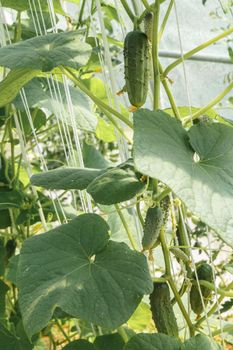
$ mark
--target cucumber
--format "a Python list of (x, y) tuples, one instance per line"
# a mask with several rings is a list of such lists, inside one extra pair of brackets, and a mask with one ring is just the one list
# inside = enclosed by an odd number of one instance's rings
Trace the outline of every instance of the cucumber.
[(124, 42), (124, 66), (125, 72), (126, 90), (131, 104), (135, 107), (141, 107), (145, 103), (147, 96), (148, 91), (149, 69), (149, 45), (147, 35), (141, 31), (137, 30), (133, 30), (127, 34)]
[(159, 206), (154, 206), (156, 207), (152, 207), (148, 208), (146, 215), (144, 228), (143, 233), (142, 244), (143, 250), (147, 250), (151, 249), (157, 240), (159, 236), (161, 228), (163, 224), (163, 219), (164, 217), (163, 212)]
[(153, 22), (153, 16), (152, 12), (147, 11), (144, 18), (144, 31), (147, 36), (148, 40), (151, 42), (152, 42), (152, 38)]
[(152, 314), (153, 319), (156, 327), (159, 333), (163, 333), (168, 335), (173, 336), (178, 338), (179, 335), (178, 328), (175, 316), (171, 302), (170, 297), (169, 285), (165, 282), (159, 283), (154, 281), (154, 289), (150, 297), (150, 302)]
[[(203, 312), (204, 308), (202, 302), (201, 297), (198, 286), (197, 284), (193, 284), (191, 288), (190, 295), (190, 302), (192, 311), (198, 315), (199, 315)], [(212, 267), (209, 264), (205, 263), (201, 263), (197, 268), (197, 275), (199, 280), (204, 280), (212, 283), (214, 279)], [(211, 292), (211, 290), (204, 286), (200, 286), (201, 291), (205, 307), (206, 306), (207, 306)], [(193, 280), (196, 281), (196, 277), (193, 273)]]

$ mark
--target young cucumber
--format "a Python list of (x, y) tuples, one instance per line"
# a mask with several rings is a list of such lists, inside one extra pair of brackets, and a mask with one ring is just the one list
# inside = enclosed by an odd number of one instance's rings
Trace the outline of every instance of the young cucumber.
[(148, 39), (146, 34), (138, 30), (134, 30), (127, 34), (124, 42), (124, 65), (125, 73), (126, 89), (131, 104), (135, 107), (141, 107), (145, 103), (147, 96), (148, 90), (149, 68), (149, 46)]
[(168, 335), (173, 336), (178, 338), (179, 333), (177, 324), (175, 316), (170, 299), (170, 293), (168, 284), (165, 282), (160, 283), (154, 282), (154, 289), (150, 297), (150, 302), (152, 314), (153, 319), (156, 327), (159, 333), (163, 333)]
[(148, 208), (146, 215), (144, 228), (143, 233), (142, 244), (143, 250), (148, 250), (152, 248), (154, 244), (157, 240), (159, 236), (161, 228), (163, 224), (163, 219), (164, 217), (162, 209), (158, 206), (154, 206), (156, 207), (152, 207)]
[[(190, 301), (192, 311), (198, 315), (200, 315), (203, 311), (204, 309), (199, 290), (198, 286), (196, 283), (192, 285), (190, 295)], [(213, 282), (213, 272), (212, 268), (209, 264), (205, 263), (203, 263), (197, 267), (197, 272), (198, 280), (204, 280), (209, 282)], [(203, 299), (204, 305), (205, 307), (208, 303), (209, 298), (211, 294), (211, 290), (203, 286), (200, 286), (201, 292)], [(196, 280), (195, 275), (193, 275), (193, 278), (195, 282)]]

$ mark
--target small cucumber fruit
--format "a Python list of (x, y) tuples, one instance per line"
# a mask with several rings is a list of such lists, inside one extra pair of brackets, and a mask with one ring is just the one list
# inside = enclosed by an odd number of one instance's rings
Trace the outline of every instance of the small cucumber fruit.
[(163, 224), (163, 217), (164, 217), (162, 209), (158, 206), (154, 206), (156, 207), (152, 207), (148, 208), (146, 215), (144, 228), (143, 233), (142, 244), (143, 250), (147, 250), (151, 249), (157, 240), (159, 236), (161, 228)]
[[(190, 302), (192, 311), (198, 315), (199, 315), (203, 312), (204, 308), (202, 302), (201, 297), (198, 286), (196, 283), (192, 285), (190, 293)], [(204, 280), (209, 282), (213, 282), (213, 272), (212, 268), (209, 264), (205, 263), (201, 263), (197, 268), (197, 272), (198, 280)], [(209, 298), (211, 294), (211, 290), (204, 286), (200, 286), (200, 287), (205, 307), (208, 303)], [(196, 277), (193, 273), (193, 280), (196, 281)]]
[(153, 319), (156, 327), (159, 333), (163, 333), (168, 335), (173, 336), (178, 338), (179, 335), (178, 328), (175, 316), (171, 302), (170, 297), (169, 285), (165, 282), (160, 283), (154, 281), (154, 289), (150, 297), (150, 302), (152, 314)]

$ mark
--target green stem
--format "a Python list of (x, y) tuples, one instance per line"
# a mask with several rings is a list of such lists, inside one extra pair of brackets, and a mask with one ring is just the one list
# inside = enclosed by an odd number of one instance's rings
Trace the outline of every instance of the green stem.
[(165, 28), (167, 23), (168, 17), (169, 19), (170, 13), (171, 12), (174, 2), (174, 0), (170, 0), (170, 2), (166, 12), (162, 23), (158, 34), (158, 41), (159, 43), (161, 39)]
[(188, 122), (198, 118), (200, 116), (204, 114), (209, 110), (215, 105), (221, 101), (225, 96), (226, 95), (233, 89), (233, 83), (232, 83), (226, 88), (218, 95), (211, 101), (205, 106), (200, 109), (195, 113), (191, 116), (188, 116), (185, 118), (183, 120), (184, 125), (188, 123)]
[(144, 227), (144, 221), (143, 217), (141, 213), (140, 206), (140, 201), (137, 201), (136, 206), (137, 215), (141, 224), (142, 227)]
[(67, 335), (63, 328), (60, 324), (58, 319), (55, 319), (55, 322), (57, 326), (67, 341), (70, 343), (71, 341), (70, 337)]
[[(224, 297), (229, 297), (233, 298), (233, 292), (229, 291), (219, 288), (215, 288), (215, 286), (211, 283), (207, 281), (203, 280), (199, 280), (199, 284), (202, 285), (207, 288), (213, 291), (215, 291), (220, 295)], [(194, 281), (193, 283), (195, 283)]]
[(154, 12), (153, 20), (152, 41), (152, 58), (153, 66), (154, 86), (154, 100), (153, 104), (154, 110), (155, 110), (159, 109), (160, 101), (160, 75), (159, 66), (158, 51), (159, 47), (158, 42), (158, 34), (159, 20), (160, 6), (160, 2), (156, 1), (153, 12)]
[(124, 116), (106, 104), (93, 94), (72, 71), (70, 68), (62, 66), (60, 66), (61, 71), (79, 87), (80, 89), (81, 90), (92, 99), (99, 108), (107, 111), (115, 116), (120, 120), (122, 121), (132, 129), (133, 129), (133, 124)]
[(80, 10), (78, 21), (76, 28), (76, 30), (79, 28), (82, 23), (82, 19), (84, 11), (84, 7), (85, 7), (86, 0), (83, 0)]
[(212, 336), (214, 336), (218, 335), (222, 333), (227, 333), (233, 331), (233, 324), (228, 324), (230, 325), (226, 325), (222, 328), (218, 329), (217, 330), (212, 332)]
[(18, 11), (16, 21), (17, 19), (17, 22), (15, 28), (14, 39), (14, 43), (19, 42), (21, 38), (22, 29), (21, 22), (21, 13), (22, 12)]
[(158, 202), (159, 202), (167, 196), (171, 191), (171, 189), (167, 187), (167, 188), (156, 196), (153, 198)]
[(117, 204), (115, 204), (115, 207), (118, 214), (124, 227), (127, 234), (129, 240), (131, 244), (133, 249), (135, 250), (139, 250), (137, 248), (137, 245), (132, 234), (124, 217), (124, 215), (123, 215), (121, 210)]
[(126, 0), (120, 0), (122, 4), (122, 5), (127, 13), (129, 17), (134, 24), (135, 21), (135, 17), (128, 4)]
[[(172, 93), (168, 84), (167, 78), (162, 78), (162, 82), (163, 86), (168, 98), (172, 109), (175, 117), (180, 120), (181, 118), (180, 113), (175, 101)], [(160, 63), (159, 62), (160, 75), (164, 75), (163, 70), (163, 69)]]
[(120, 335), (126, 344), (128, 342), (129, 338), (123, 326), (120, 326), (117, 330)]
[(151, 7), (147, 1), (148, 0), (142, 0), (142, 2), (145, 8), (149, 11), (151, 11)]
[(184, 54), (184, 55), (175, 61), (166, 68), (164, 72), (164, 77), (166, 77), (170, 71), (180, 64), (185, 60), (189, 58), (195, 54), (218, 41), (223, 38), (233, 33), (233, 29), (232, 27), (226, 30), (222, 33), (207, 41), (198, 46)]
[(171, 267), (170, 256), (170, 252), (166, 242), (164, 229), (163, 227), (160, 233), (160, 240), (163, 252), (165, 264), (166, 274), (168, 277), (168, 281), (178, 305), (189, 328), (190, 334), (192, 337), (194, 334), (194, 327), (186, 310), (181, 299), (178, 291), (172, 277)]
[[(215, 303), (208, 312), (207, 315), (208, 318), (216, 311), (223, 300), (225, 296), (221, 295)], [(206, 320), (206, 317), (204, 316), (202, 317), (196, 322), (195, 327), (198, 328), (201, 324), (202, 323)], [(233, 287), (233, 282), (232, 282), (226, 287), (225, 288), (226, 291), (232, 289)]]

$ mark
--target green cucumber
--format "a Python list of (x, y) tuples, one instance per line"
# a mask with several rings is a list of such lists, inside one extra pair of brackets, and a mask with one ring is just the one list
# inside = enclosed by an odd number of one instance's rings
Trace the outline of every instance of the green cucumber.
[(145, 103), (147, 96), (148, 91), (149, 71), (149, 45), (147, 35), (141, 31), (137, 30), (133, 30), (127, 34), (124, 42), (124, 63), (125, 73), (126, 89), (131, 104), (135, 107), (141, 107)]
[(159, 333), (163, 333), (168, 335), (173, 336), (178, 338), (179, 335), (178, 328), (175, 316), (171, 302), (170, 297), (169, 285), (165, 282), (160, 283), (154, 281), (154, 289), (150, 297), (150, 302), (152, 314), (153, 319), (156, 327)]
[[(203, 297), (204, 306), (203, 306), (198, 286), (195, 282), (191, 287), (190, 296), (190, 302), (192, 311), (198, 315), (199, 315), (204, 311), (204, 307), (207, 306), (211, 293), (210, 289), (204, 286), (200, 286), (202, 297)], [(202, 280), (207, 281), (212, 283), (214, 279), (213, 274), (213, 270), (212, 268), (209, 264), (205, 263), (201, 263), (197, 268), (197, 272), (198, 280)], [(196, 283), (196, 277), (194, 273), (193, 275), (193, 279)]]
[(163, 219), (164, 217), (163, 212), (159, 206), (154, 206), (156, 207), (152, 207), (148, 208), (146, 215), (144, 228), (143, 233), (142, 244), (143, 250), (147, 250), (151, 249), (157, 240), (159, 236), (161, 228), (163, 224)]
[(148, 40), (151, 42), (152, 42), (152, 38), (153, 24), (153, 13), (148, 11), (147, 11), (144, 18), (144, 31), (147, 36)]

